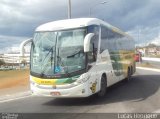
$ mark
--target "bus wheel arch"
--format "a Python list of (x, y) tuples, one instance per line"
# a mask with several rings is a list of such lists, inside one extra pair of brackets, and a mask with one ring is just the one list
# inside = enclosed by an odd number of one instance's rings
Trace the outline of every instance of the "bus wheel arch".
[(97, 92), (98, 97), (104, 97), (106, 93), (107, 89), (107, 75), (104, 73), (103, 73), (100, 80), (100, 89), (98, 93)]

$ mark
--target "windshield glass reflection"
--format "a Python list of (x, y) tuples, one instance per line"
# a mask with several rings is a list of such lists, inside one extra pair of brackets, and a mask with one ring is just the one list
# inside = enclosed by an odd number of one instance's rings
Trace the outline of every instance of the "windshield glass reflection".
[(38, 74), (43, 75), (53, 75), (51, 76), (58, 74), (65, 74), (81, 70), (85, 68), (85, 57), (83, 49), (83, 42), (85, 33), (85, 29), (76, 29), (67, 31), (51, 32), (45, 32), (35, 33), (34, 39), (32, 44), (31, 57), (31, 71)]

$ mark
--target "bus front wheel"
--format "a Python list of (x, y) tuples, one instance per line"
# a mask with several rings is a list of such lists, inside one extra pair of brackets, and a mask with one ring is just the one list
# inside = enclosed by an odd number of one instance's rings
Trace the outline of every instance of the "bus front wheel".
[(101, 90), (97, 93), (98, 97), (104, 97), (106, 93), (106, 88), (107, 84), (106, 77), (104, 76), (101, 77), (101, 82), (100, 87), (101, 85), (100, 89)]

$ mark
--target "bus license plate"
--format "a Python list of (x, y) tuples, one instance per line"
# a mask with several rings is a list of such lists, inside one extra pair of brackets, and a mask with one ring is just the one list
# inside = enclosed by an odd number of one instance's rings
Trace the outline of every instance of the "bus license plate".
[(51, 92), (50, 94), (54, 96), (58, 96), (62, 94), (59, 92)]

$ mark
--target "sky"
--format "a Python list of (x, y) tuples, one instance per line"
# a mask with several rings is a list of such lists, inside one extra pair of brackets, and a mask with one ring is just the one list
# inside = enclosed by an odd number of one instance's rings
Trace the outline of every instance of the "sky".
[[(71, 16), (72, 18), (89, 17), (89, 9), (91, 9), (91, 17), (95, 17), (103, 20), (114, 26), (115, 26), (128, 33), (135, 39), (135, 44), (146, 44), (149, 42), (156, 40), (160, 38), (160, 9), (159, 4), (160, 6), (160, 0), (71, 0), (71, 12), (72, 10)], [(68, 0), (0, 0), (0, 53), (7, 52), (13, 50), (18, 49), (18, 47), (22, 41), (28, 38), (33, 37), (34, 31), (38, 26), (44, 23), (57, 20), (67, 19), (68, 15), (67, 11), (68, 5)], [(105, 1), (107, 2), (104, 4), (100, 4)]]

